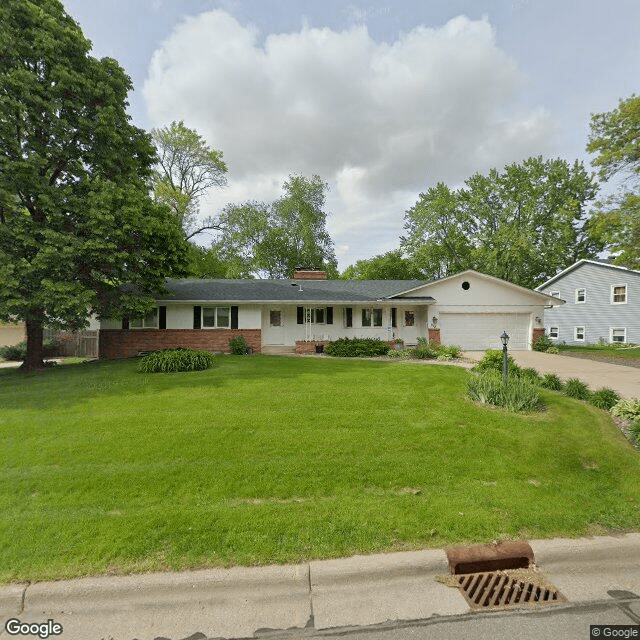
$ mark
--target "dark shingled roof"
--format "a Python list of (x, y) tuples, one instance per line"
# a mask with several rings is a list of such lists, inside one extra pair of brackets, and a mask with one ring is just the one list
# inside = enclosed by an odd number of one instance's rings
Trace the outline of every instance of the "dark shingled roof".
[[(158, 294), (158, 299), (164, 301), (229, 301), (256, 302), (277, 301), (293, 303), (311, 301), (342, 302), (370, 302), (389, 298), (427, 283), (426, 281), (416, 280), (276, 280), (187, 279), (175, 280), (169, 279), (166, 284), (169, 294)], [(432, 298), (425, 297), (420, 299), (426, 301)]]

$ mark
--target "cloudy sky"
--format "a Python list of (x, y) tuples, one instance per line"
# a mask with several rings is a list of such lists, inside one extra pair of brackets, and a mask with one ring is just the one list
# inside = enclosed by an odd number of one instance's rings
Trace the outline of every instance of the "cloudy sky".
[(229, 169), (229, 186), (211, 195), (202, 212), (209, 215), (230, 202), (276, 199), (288, 174), (319, 175), (331, 185), (326, 210), (340, 268), (397, 247), (405, 211), (415, 203), (420, 193), (440, 180), (457, 187), (471, 174), (537, 155), (589, 161), (585, 148), (590, 114), (614, 109), (619, 99), (640, 92), (640, 3), (633, 0), (366, 0), (352, 2), (295, 0), (62, 0), (94, 45), (94, 55), (115, 57), (133, 79), (135, 90), (130, 98), (133, 123), (148, 130), (180, 119), (203, 135), (211, 147), (222, 150)]

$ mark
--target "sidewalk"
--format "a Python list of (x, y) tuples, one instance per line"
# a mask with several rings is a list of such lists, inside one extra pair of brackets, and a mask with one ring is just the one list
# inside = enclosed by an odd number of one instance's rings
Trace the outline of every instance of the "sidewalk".
[[(449, 574), (444, 550), (426, 550), (311, 562), (299, 565), (203, 570), (190, 572), (149, 574), (136, 576), (83, 578), (76, 580), (0, 587), (0, 637), (10, 637), (3, 624), (10, 618), (41, 623), (51, 620), (63, 626), (61, 640), (153, 640), (157, 638), (176, 640), (200, 634), (200, 638), (223, 638), (251, 637), (261, 629), (322, 629), (466, 614), (470, 610), (459, 591), (438, 581), (437, 577)], [(622, 591), (640, 595), (640, 533), (630, 533), (619, 537), (543, 540), (530, 542), (539, 571), (572, 603), (610, 600), (609, 591)]]

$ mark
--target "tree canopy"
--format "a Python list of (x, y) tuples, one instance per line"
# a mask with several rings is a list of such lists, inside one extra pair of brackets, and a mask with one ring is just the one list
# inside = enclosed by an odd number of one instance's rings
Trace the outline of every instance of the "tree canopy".
[(402, 247), (426, 278), (439, 278), (472, 268), (526, 287), (534, 287), (568, 266), (578, 259), (595, 256), (600, 247), (589, 235), (587, 206), (595, 196), (598, 185), (577, 160), (572, 166), (562, 159), (548, 160), (536, 156), (521, 163), (506, 166), (502, 172), (493, 169), (486, 176), (478, 173), (467, 180), (464, 187), (454, 190), (441, 183), (420, 194), (418, 201), (405, 215), (406, 236), (401, 239)]
[(397, 249), (368, 259), (359, 260), (353, 265), (348, 266), (340, 276), (341, 279), (382, 280), (422, 279), (423, 274), (410, 259), (404, 257), (401, 250)]
[(199, 221), (200, 204), (202, 196), (212, 187), (224, 187), (227, 183), (226, 176), (227, 168), (221, 151), (210, 148), (202, 137), (195, 130), (187, 128), (183, 121), (173, 122), (168, 126), (152, 130), (152, 137), (158, 153), (158, 159), (153, 176), (153, 188), (156, 201), (167, 204), (175, 214), (183, 229), (187, 240), (206, 230), (220, 228), (218, 217), (210, 215)]
[(165, 275), (181, 273), (186, 247), (180, 228), (168, 207), (152, 202), (148, 187), (156, 155), (149, 135), (132, 125), (126, 111), (130, 80), (114, 59), (97, 59), (89, 55), (90, 43), (58, 0), (13, 0), (0, 6), (0, 319), (24, 319), (27, 330), (27, 356), (24, 369), (41, 367), (43, 326), (74, 329), (84, 326), (89, 312), (105, 315), (142, 314), (153, 304), (152, 292), (163, 289)]
[(618, 191), (598, 204), (598, 209), (592, 218), (592, 234), (614, 254), (614, 262), (632, 268), (640, 268), (640, 97), (632, 96), (625, 100), (621, 100), (617, 108), (610, 112), (592, 115), (590, 135), (588, 140), (587, 151), (597, 154), (592, 164), (599, 168), (600, 177), (605, 181), (611, 180), (614, 176), (622, 178)]
[(226, 207), (220, 218), (222, 233), (213, 245), (214, 252), (228, 265), (228, 277), (241, 277), (245, 273), (271, 278), (291, 277), (298, 266), (326, 269), (332, 277), (337, 275), (337, 261), (335, 257), (332, 239), (326, 229), (325, 197), (329, 186), (316, 174), (310, 179), (294, 174), (283, 185), (284, 195), (272, 203), (250, 202)]

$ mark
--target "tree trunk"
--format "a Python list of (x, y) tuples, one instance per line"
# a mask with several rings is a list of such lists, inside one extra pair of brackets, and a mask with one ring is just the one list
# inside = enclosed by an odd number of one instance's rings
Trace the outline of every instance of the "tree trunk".
[(26, 358), (20, 368), (23, 371), (30, 371), (44, 369), (43, 354), (43, 331), (44, 309), (31, 309), (26, 318), (27, 346)]

